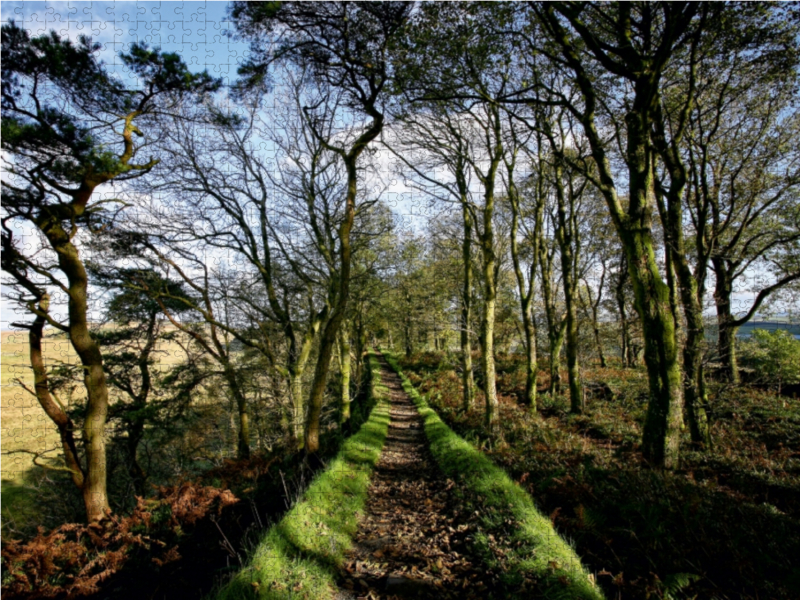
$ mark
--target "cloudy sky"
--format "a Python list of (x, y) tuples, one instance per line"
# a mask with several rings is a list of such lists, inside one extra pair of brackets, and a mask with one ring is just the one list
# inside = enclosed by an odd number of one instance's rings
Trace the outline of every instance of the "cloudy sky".
[[(127, 76), (117, 56), (135, 42), (144, 40), (149, 46), (179, 53), (193, 71), (208, 70), (213, 76), (222, 77), (226, 85), (236, 79), (238, 66), (245, 60), (248, 52), (248, 43), (231, 39), (225, 32), (233, 28), (227, 17), (228, 2), (67, 2), (4, 0), (0, 6), (0, 15), (4, 23), (12, 20), (35, 36), (54, 30), (64, 37), (76, 40), (82, 35), (90, 36), (93, 42), (102, 44), (100, 56), (109, 69), (123, 78)], [(396, 210), (404, 204), (408, 204), (407, 213), (419, 213), (421, 208), (407, 203), (408, 189), (400, 182), (387, 186), (388, 180), (376, 187), (383, 188), (385, 200)], [(14, 309), (4, 298), (0, 304), (0, 329), (8, 329), (10, 323), (19, 318)], [(385, 161), (388, 173), (388, 152), (379, 154), (379, 160)]]
[(247, 53), (247, 43), (234, 41), (224, 34), (230, 27), (226, 14), (228, 2), (42, 2), (3, 0), (1, 7), (3, 22), (14, 20), (35, 35), (54, 30), (75, 40), (81, 35), (87, 35), (103, 45), (102, 57), (107, 64), (116, 65), (118, 53), (127, 49), (132, 42), (146, 41), (149, 45), (180, 53), (193, 70), (201, 71), (206, 68), (214, 75), (232, 79), (236, 77), (236, 69)]

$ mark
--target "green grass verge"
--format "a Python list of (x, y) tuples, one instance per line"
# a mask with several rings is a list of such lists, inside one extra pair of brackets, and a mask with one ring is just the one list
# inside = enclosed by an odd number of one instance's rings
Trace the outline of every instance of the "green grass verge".
[(604, 597), (574, 551), (556, 532), (549, 518), (537, 510), (531, 497), (487, 457), (451, 430), (413, 387), (392, 356), (385, 355), (389, 363), (401, 377), (404, 389), (411, 396), (424, 420), (424, 425), (435, 459), (446, 475), (459, 483), (459, 488), (476, 511), (481, 533), (475, 536), (476, 549), (490, 561), (494, 560), (493, 540), (495, 535), (501, 534), (504, 539), (502, 551), (505, 555), (501, 565), (505, 570), (506, 596), (512, 598), (529, 598), (533, 589), (535, 597), (554, 599), (583, 599), (600, 600)]
[(372, 471), (381, 454), (390, 421), (387, 388), (380, 383), (380, 367), (374, 355), (370, 355), (371, 393), (377, 402), (369, 418), (356, 433), (345, 442), (339, 454), (307, 489), (303, 501), (295, 505), (280, 522), (270, 528), (249, 558), (249, 562), (214, 597), (219, 600), (252, 599), (288, 600), (333, 598), (337, 569), (342, 563), (356, 533), (359, 513), (364, 507)]

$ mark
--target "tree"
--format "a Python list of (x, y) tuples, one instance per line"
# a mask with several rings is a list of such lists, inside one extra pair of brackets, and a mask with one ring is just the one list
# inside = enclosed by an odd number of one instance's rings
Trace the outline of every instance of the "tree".
[[(235, 327), (228, 331), (241, 343), (261, 353), (273, 370), (286, 381), (291, 398), (291, 432), (295, 446), (303, 449), (306, 406), (304, 387), (308, 363), (321, 326), (330, 313), (336, 286), (338, 229), (345, 213), (336, 199), (345, 192), (345, 172), (336, 155), (324, 146), (335, 136), (332, 120), (326, 130), (313, 131), (303, 117), (304, 86), (302, 75), (288, 83), (278, 108), (267, 121), (259, 116), (264, 106), (250, 98), (240, 104), (205, 106), (196, 123), (177, 116), (162, 146), (169, 159), (150, 181), (152, 192), (167, 193), (180, 209), (158, 225), (160, 253), (169, 253), (169, 247), (195, 247), (198, 252), (218, 256), (236, 267), (241, 279), (231, 298), (249, 323), (249, 328)], [(270, 145), (281, 159), (273, 159), (260, 146)], [(276, 326), (278, 337), (268, 332), (268, 323)], [(133, 224), (135, 230), (145, 224)]]
[(782, 385), (800, 383), (800, 342), (790, 332), (779, 329), (769, 331), (762, 329), (754, 329), (751, 338), (744, 343), (744, 353), (745, 363), (757, 372), (759, 380), (775, 386), (779, 395)]
[[(790, 6), (768, 5), (732, 5), (704, 49), (705, 59), (697, 62), (697, 97), (688, 116), (687, 142), (681, 153), (688, 173), (686, 203), (690, 220), (698, 291), (702, 303), (709, 265), (714, 275), (714, 296), (718, 325), (718, 349), (726, 377), (738, 383), (735, 346), (737, 328), (751, 319), (773, 294), (800, 278), (800, 271), (790, 258), (800, 239), (800, 159), (795, 142), (800, 123), (794, 111), (800, 51), (797, 40), (798, 27)], [(737, 311), (732, 296), (738, 282), (748, 278), (755, 299)], [(684, 75), (681, 69), (673, 77)], [(671, 123), (676, 115), (669, 114)]]
[[(321, 2), (249, 3), (235, 1), (231, 13), (239, 34), (253, 39), (253, 56), (239, 72), (247, 78), (245, 85), (256, 86), (264, 84), (268, 68), (276, 62), (290, 62), (310, 71), (321, 90), (341, 90), (344, 95), (344, 106), (352, 111), (355, 133), (342, 144), (326, 143), (328, 149), (338, 155), (343, 162), (347, 173), (344, 217), (339, 226), (339, 267), (334, 279), (336, 286), (332, 289), (331, 310), (322, 329), (320, 348), (310, 393), (305, 442), (306, 451), (313, 456), (319, 449), (319, 422), (327, 377), (338, 331), (344, 318), (349, 294), (352, 251), (350, 237), (357, 206), (359, 157), (380, 134), (384, 124), (383, 100), (390, 77), (389, 51), (392, 41), (401, 31), (412, 6), (404, 2), (358, 3)], [(324, 123), (334, 122), (341, 114), (323, 114), (316, 105), (305, 108), (306, 117), (316, 131), (324, 130)], [(259, 44), (272, 35), (278, 38), (278, 46)], [(356, 115), (362, 115), (370, 121), (366, 124), (358, 123)]]
[[(91, 202), (95, 190), (111, 181), (121, 182), (145, 175), (158, 161), (135, 162), (138, 151), (150, 141), (139, 127), (188, 95), (212, 92), (220, 84), (206, 73), (192, 74), (177, 55), (149, 49), (143, 44), (135, 44), (121, 59), (143, 85), (129, 89), (110, 77), (95, 55), (100, 47), (83, 36), (76, 45), (53, 32), (34, 38), (13, 23), (2, 26), (2, 49), (5, 63), (2, 75), (2, 146), (7, 177), (3, 181), (3, 270), (10, 274), (18, 291), (16, 300), (36, 316), (30, 328), (32, 360), (38, 362), (41, 334), (45, 323), (69, 334), (70, 341), (82, 363), (87, 400), (82, 437), (86, 460), (82, 467), (73, 444), (62, 435), (67, 464), (75, 484), (82, 490), (88, 521), (100, 521), (109, 509), (106, 485), (105, 428), (108, 410), (108, 391), (101, 349), (89, 330), (87, 293), (89, 282), (77, 238), (81, 225), (90, 231), (103, 220), (104, 201)], [(69, 425), (53, 407), (43, 372), (39, 370), (35, 395), (62, 432)], [(11, 226), (21, 223), (37, 232), (46, 252), (25, 252)], [(56, 288), (67, 297), (68, 321), (62, 324), (50, 314), (48, 288)], [(134, 135), (145, 138), (144, 144), (136, 144)]]
[[(643, 435), (643, 453), (652, 464), (669, 468), (677, 466), (683, 405), (682, 376), (674, 315), (670, 302), (670, 290), (659, 269), (652, 230), (655, 154), (650, 138), (656, 105), (664, 71), (672, 59), (697, 39), (710, 9), (708, 4), (674, 3), (655, 5), (644, 3), (623, 3), (606, 6), (577, 2), (565, 3), (533, 4), (531, 8), (548, 40), (544, 46), (538, 41), (531, 45), (562, 69), (579, 94), (575, 100), (563, 95), (553, 99), (565, 104), (581, 125), (589, 145), (597, 175), (591, 178), (606, 201), (613, 223), (626, 254), (644, 334), (645, 354), (650, 387), (650, 397)], [(630, 87), (618, 90), (625, 123), (618, 123), (609, 115), (624, 143), (624, 162), (627, 169), (628, 206), (624, 208), (618, 193), (618, 183), (609, 161), (609, 146), (598, 125), (599, 111), (612, 104), (612, 98), (606, 89), (604, 75), (616, 77)]]
[[(165, 369), (159, 369), (155, 361), (162, 352), (158, 346), (171, 338), (165, 330), (165, 320), (159, 302), (149, 295), (148, 290), (168, 289), (171, 297), (178, 298), (186, 295), (176, 282), (164, 281), (156, 271), (125, 268), (115, 269), (109, 265), (96, 265), (89, 263), (89, 269), (95, 285), (112, 293), (106, 302), (106, 314), (114, 326), (95, 333), (97, 341), (104, 349), (104, 366), (109, 384), (123, 395), (109, 406), (109, 420), (118, 423), (126, 454), (125, 463), (136, 495), (145, 496), (148, 474), (139, 462), (138, 451), (147, 428), (156, 425), (164, 432), (175, 428), (176, 415), (183, 410), (192, 390), (202, 382), (204, 375), (197, 373), (182, 385), (173, 398), (162, 383), (172, 375)], [(179, 314), (187, 308), (183, 302), (176, 299), (166, 302), (168, 309)], [(179, 365), (177, 370), (185, 369), (184, 365)]]

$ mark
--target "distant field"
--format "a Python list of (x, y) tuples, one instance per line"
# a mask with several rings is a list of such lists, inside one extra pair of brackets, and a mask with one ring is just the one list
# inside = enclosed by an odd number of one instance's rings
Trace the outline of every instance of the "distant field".
[[(59, 437), (55, 428), (49, 420), (35, 398), (13, 381), (19, 379), (30, 388), (34, 385), (29, 360), (28, 351), (27, 332), (2, 331), (2, 369), (0, 369), (0, 383), (2, 387), (2, 398), (0, 406), (0, 446), (2, 450), (2, 479), (17, 482), (23, 473), (33, 466), (31, 456), (26, 454), (5, 455), (5, 452), (22, 449), (38, 452), (59, 446)], [(78, 359), (68, 341), (61, 336), (52, 335), (45, 338), (44, 345), (45, 360), (49, 364), (55, 364), (59, 361), (77, 363)], [(80, 401), (83, 397), (76, 394), (71, 402)], [(59, 452), (52, 452), (53, 456), (57, 456)], [(69, 398), (61, 398), (65, 403)]]
[(772, 321), (767, 322), (750, 322), (740, 327), (737, 333), (737, 336), (743, 338), (750, 337), (755, 329), (759, 329), (771, 331), (782, 329), (788, 331), (793, 334), (796, 338), (800, 338), (800, 324), (792, 324), (784, 322)]
[[(2, 399), (0, 405), (0, 447), (3, 453), (20, 449), (38, 452), (61, 446), (55, 426), (47, 417), (35, 398), (14, 381), (19, 379), (29, 387), (33, 388), (33, 379), (29, 361), (27, 331), (2, 331), (2, 367), (0, 371), (0, 383), (2, 391)], [(78, 365), (79, 360), (67, 338), (52, 331), (46, 334), (43, 347), (46, 364), (54, 366), (61, 362)], [(1, 461), (2, 479), (8, 482), (21, 482), (22, 475), (33, 466), (31, 455), (24, 454), (3, 455)], [(66, 405), (85, 402), (85, 392), (82, 385), (78, 385), (72, 397), (62, 394), (58, 398)], [(175, 364), (173, 348), (165, 348), (166, 352), (160, 358), (164, 364)], [(48, 456), (61, 456), (57, 449)]]

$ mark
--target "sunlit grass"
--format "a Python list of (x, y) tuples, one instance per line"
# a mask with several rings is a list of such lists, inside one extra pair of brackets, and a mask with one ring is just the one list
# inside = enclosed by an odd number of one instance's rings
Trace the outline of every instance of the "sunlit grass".
[(530, 591), (525, 588), (525, 582), (532, 582), (537, 593), (546, 598), (583, 599), (599, 599), (604, 597), (574, 551), (556, 532), (549, 518), (538, 511), (529, 495), (487, 457), (451, 430), (417, 392), (399, 368), (395, 360), (390, 356), (386, 358), (403, 379), (403, 387), (412, 398), (423, 418), (432, 453), (445, 474), (458, 482), (476, 508), (483, 535), (476, 536), (478, 550), (488, 557), (492, 555), (489, 546), (494, 534), (500, 532), (506, 537), (503, 546), (507, 552), (504, 566), (508, 569), (509, 597), (530, 597)]
[(373, 374), (371, 391), (377, 402), (369, 418), (357, 433), (345, 442), (339, 454), (314, 481), (305, 493), (303, 501), (294, 506), (279, 523), (270, 528), (250, 557), (248, 563), (215, 597), (222, 600), (261, 598), (268, 599), (305, 599), (314, 600), (333, 597), (336, 569), (343, 561), (356, 533), (359, 516), (366, 502), (371, 473), (381, 454), (390, 421), (387, 388), (376, 382), (380, 369), (376, 357), (370, 356), (370, 367)]

